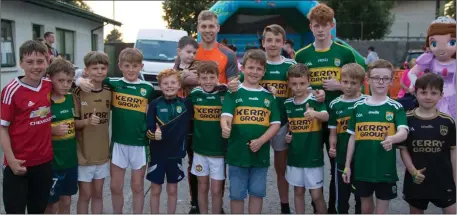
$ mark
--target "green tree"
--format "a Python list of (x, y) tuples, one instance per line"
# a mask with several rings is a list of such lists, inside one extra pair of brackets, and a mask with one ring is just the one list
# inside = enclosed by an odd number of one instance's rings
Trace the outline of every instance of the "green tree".
[(381, 39), (390, 33), (390, 28), (394, 20), (394, 16), (390, 12), (396, 2), (394, 1), (364, 0), (353, 0), (349, 1), (335, 0), (323, 0), (323, 2), (333, 9), (335, 13), (335, 18), (337, 21), (337, 36), (343, 39), (352, 39), (350, 40), (359, 39), (367, 40), (374, 39)]
[(123, 41), (122, 37), (122, 33), (117, 29), (116, 28), (111, 31), (110, 32), (106, 37), (105, 39), (105, 43), (122, 43)]
[(210, 8), (217, 1), (213, 0), (200, 0), (196, 1), (176, 0), (166, 0), (162, 3), (162, 7), (164, 11), (163, 19), (166, 21), (168, 28), (175, 29), (181, 29), (187, 31), (191, 35), (196, 35), (197, 31), (197, 21), (198, 15), (202, 10), (206, 10)]
[(445, 15), (453, 18), (456, 19), (456, 0), (449, 0), (448, 3), (445, 4)]
[(59, 0), (57, 1), (65, 2), (65, 3), (73, 5), (85, 10), (92, 11), (90, 7), (82, 0)]

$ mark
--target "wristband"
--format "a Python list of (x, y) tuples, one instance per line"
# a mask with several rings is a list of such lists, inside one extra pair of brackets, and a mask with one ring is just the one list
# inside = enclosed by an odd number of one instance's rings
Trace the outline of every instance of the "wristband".
[(350, 168), (345, 167), (343, 171), (343, 174), (347, 174), (347, 173), (349, 169)]

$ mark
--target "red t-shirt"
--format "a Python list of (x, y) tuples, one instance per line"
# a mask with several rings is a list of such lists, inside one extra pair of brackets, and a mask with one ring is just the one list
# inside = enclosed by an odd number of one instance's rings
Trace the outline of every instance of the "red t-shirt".
[[(16, 159), (25, 160), (24, 166), (34, 166), (45, 163), (52, 160), (53, 156), (53, 152), (51, 140), (51, 122), (52, 118), (51, 109), (50, 94), (52, 87), (51, 82), (47, 79), (42, 79), (40, 85), (36, 88), (25, 84), (20, 81), (21, 76), (10, 82), (2, 91), (1, 96), (1, 126), (7, 126), (11, 142), (12, 150)], [(5, 156), (3, 164), (8, 165)]]

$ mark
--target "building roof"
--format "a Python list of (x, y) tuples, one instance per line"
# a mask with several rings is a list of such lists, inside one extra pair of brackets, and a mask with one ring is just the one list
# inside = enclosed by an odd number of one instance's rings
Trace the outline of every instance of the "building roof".
[(107, 22), (105, 23), (116, 25), (121, 27), (122, 23), (118, 21), (102, 16), (99, 15), (92, 12), (64, 2), (57, 0), (22, 0), (22, 1), (40, 6), (54, 10), (69, 14), (86, 19), (97, 22)]

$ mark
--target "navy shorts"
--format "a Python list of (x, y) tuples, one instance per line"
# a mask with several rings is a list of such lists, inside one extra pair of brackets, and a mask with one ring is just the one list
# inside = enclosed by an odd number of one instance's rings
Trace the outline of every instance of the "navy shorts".
[(49, 195), (49, 199), (48, 202), (51, 203), (55, 203), (59, 201), (61, 195), (62, 196), (69, 196), (74, 195), (77, 193), (78, 189), (78, 166), (62, 170), (53, 170), (53, 176), (52, 180), (53, 180), (51, 188)]
[(182, 169), (182, 159), (180, 158), (178, 159), (170, 159), (152, 160), (149, 164), (147, 171), (146, 179), (150, 181), (155, 184), (163, 184), (165, 176), (167, 177), (167, 183), (177, 183), (184, 179), (184, 173)]

